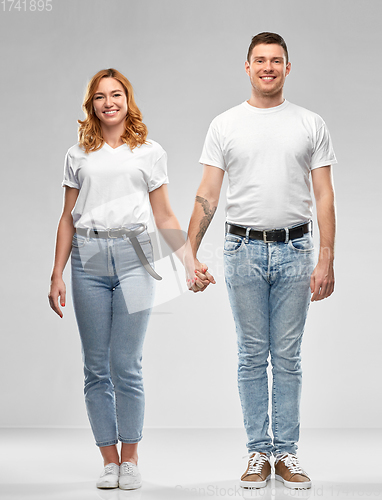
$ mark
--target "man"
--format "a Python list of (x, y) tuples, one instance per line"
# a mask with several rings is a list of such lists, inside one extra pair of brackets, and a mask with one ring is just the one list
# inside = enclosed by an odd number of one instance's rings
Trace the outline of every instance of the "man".
[[(270, 455), (275, 457), (275, 477), (290, 488), (309, 488), (312, 482), (300, 465), (296, 455), (300, 424), (299, 411), (301, 387), (301, 343), (309, 302), (324, 299), (332, 294), (334, 287), (333, 261), (334, 257), (335, 213), (331, 166), (336, 160), (327, 128), (320, 116), (285, 100), (283, 94), (284, 83), (291, 70), (286, 44), (282, 37), (273, 33), (261, 33), (252, 38), (245, 67), (251, 83), (251, 96), (249, 100), (223, 113), (213, 120), (208, 131), (200, 161), (204, 166), (203, 178), (197, 193), (188, 233), (196, 278), (188, 285), (192, 291), (201, 291), (214, 279), (199, 273), (204, 269), (195, 256), (217, 207), (224, 173), (228, 174), (226, 237), (224, 247), (225, 278), (238, 338), (238, 382), (245, 426), (248, 438), (247, 446), (250, 457), (248, 466), (240, 481), (242, 487), (264, 487), (271, 475)], [(319, 262), (315, 266), (312, 235), (312, 203), (310, 177), (312, 182), (316, 203), (320, 240)], [(272, 439), (269, 433), (267, 364), (270, 354), (273, 379), (272, 394)]]

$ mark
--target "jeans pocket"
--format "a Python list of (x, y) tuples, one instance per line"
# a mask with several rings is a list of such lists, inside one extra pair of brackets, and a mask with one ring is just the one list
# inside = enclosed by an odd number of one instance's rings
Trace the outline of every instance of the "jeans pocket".
[(146, 257), (149, 262), (153, 265), (154, 259), (153, 250), (153, 246), (150, 238), (149, 240), (141, 241), (140, 240), (140, 244)]
[(225, 238), (224, 247), (224, 253), (228, 255), (236, 253), (240, 250), (244, 242), (244, 238), (243, 238), (229, 234), (227, 234)]
[(306, 233), (303, 237), (294, 239), (289, 241), (288, 243), (289, 247), (295, 251), (300, 252), (306, 253), (315, 251), (314, 250), (314, 242), (312, 236), (308, 233)]
[(72, 240), (72, 246), (76, 248), (80, 248), (84, 246), (87, 241), (86, 237), (79, 235), (76, 233), (74, 233)]

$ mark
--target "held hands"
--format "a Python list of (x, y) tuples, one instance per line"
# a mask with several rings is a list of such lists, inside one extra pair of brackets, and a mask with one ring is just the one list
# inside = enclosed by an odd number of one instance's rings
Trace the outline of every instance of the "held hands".
[(192, 291), (195, 293), (200, 291), (204, 291), (210, 283), (216, 284), (214, 277), (208, 272), (208, 266), (205, 264), (201, 264), (196, 258), (194, 264), (194, 268), (190, 273), (186, 269), (187, 279), (187, 285), (190, 291)]
[(187, 285), (189, 290), (195, 293), (200, 291), (204, 291), (210, 283), (216, 284), (214, 277), (207, 271), (209, 267), (205, 264), (201, 264), (196, 257), (195, 258), (188, 239), (184, 248), (183, 259), (183, 263), (185, 268)]
[(190, 274), (190, 277), (187, 272), (187, 285), (190, 291), (192, 291), (195, 293), (200, 291), (204, 291), (210, 283), (216, 284), (214, 277), (208, 272), (208, 267), (206, 264), (202, 264), (195, 258), (194, 275)]
[(187, 284), (189, 290), (195, 293), (200, 291), (204, 291), (210, 283), (216, 284), (214, 277), (207, 271), (209, 267), (205, 264), (201, 264), (197, 259), (193, 257), (192, 252), (186, 250), (183, 257), (184, 267), (185, 267)]
[(63, 314), (59, 306), (59, 296), (60, 298), (60, 303), (61, 307), (65, 307), (66, 293), (66, 287), (64, 282), (62, 278), (52, 278), (51, 282), (50, 291), (48, 295), (50, 306), (53, 310), (57, 314), (63, 319)]

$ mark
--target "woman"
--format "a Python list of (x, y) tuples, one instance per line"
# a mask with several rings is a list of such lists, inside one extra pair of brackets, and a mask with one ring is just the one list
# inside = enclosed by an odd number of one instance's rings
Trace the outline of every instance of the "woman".
[[(99, 447), (104, 461), (104, 470), (96, 486), (100, 488), (134, 489), (141, 487), (141, 478), (137, 465), (138, 457), (137, 448), (142, 436), (144, 409), (144, 396), (141, 367), (143, 341), (153, 301), (155, 279), (161, 279), (152, 268), (153, 259), (151, 242), (146, 229), (151, 206), (157, 227), (162, 231), (171, 230), (170, 243), (179, 256), (184, 241), (179, 224), (170, 206), (167, 190), (167, 176), (166, 153), (158, 143), (147, 139), (147, 128), (142, 122), (142, 116), (135, 103), (131, 84), (122, 74), (113, 69), (99, 71), (89, 83), (83, 105), (86, 119), (79, 122), (79, 143), (68, 150), (65, 161), (64, 181), (65, 193), (63, 212), (58, 226), (55, 259), (49, 296), (50, 306), (62, 318), (60, 306), (65, 306), (66, 288), (61, 275), (71, 252), (73, 302), (82, 344), (85, 379), (85, 398), (88, 415), (96, 443)], [(202, 273), (198, 281), (193, 273), (189, 288), (204, 289), (209, 282)], [(122, 442), (120, 456), (117, 447), (118, 440)]]

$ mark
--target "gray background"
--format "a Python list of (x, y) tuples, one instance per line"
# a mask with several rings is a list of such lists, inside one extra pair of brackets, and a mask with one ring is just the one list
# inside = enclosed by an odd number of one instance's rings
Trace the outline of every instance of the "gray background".
[[(379, 318), (381, 274), (379, 260), (381, 241), (379, 192), (382, 179), (380, 170), (381, 114), (380, 87), (382, 78), (380, 36), (382, 6), (379, 0), (354, 1), (344, 0), (282, 0), (278, 1), (168, 0), (52, 0), (52, 12), (0, 12), (2, 180), (1, 212), (2, 216), (1, 359), (1, 426), (88, 426), (83, 400), (81, 354), (70, 294), (62, 321), (49, 308), (47, 298), (56, 228), (62, 205), (61, 185), (64, 154), (77, 140), (77, 119), (82, 117), (81, 104), (88, 79), (101, 68), (116, 67), (130, 79), (151, 136), (169, 152), (170, 200), (182, 227), (186, 231), (202, 169), (197, 163), (209, 123), (215, 115), (249, 98), (250, 86), (243, 66), (251, 36), (261, 31), (278, 31), (287, 42), (293, 67), (284, 89), (287, 99), (321, 114), (329, 126), (339, 163), (334, 169), (338, 211), (338, 229), (335, 294), (329, 299), (311, 306), (303, 347), (304, 384), (302, 406), (303, 427), (380, 427), (382, 419), (379, 363), (382, 344)], [(155, 308), (147, 334), (144, 356), (144, 372), (147, 398), (146, 427), (242, 427), (242, 419), (236, 384), (236, 338), (222, 273), (222, 248), (225, 199), (223, 190), (220, 207), (207, 234), (201, 254), (213, 271), (218, 283), (202, 294), (183, 293)], [(71, 271), (65, 270), (65, 278), (69, 289)]]

